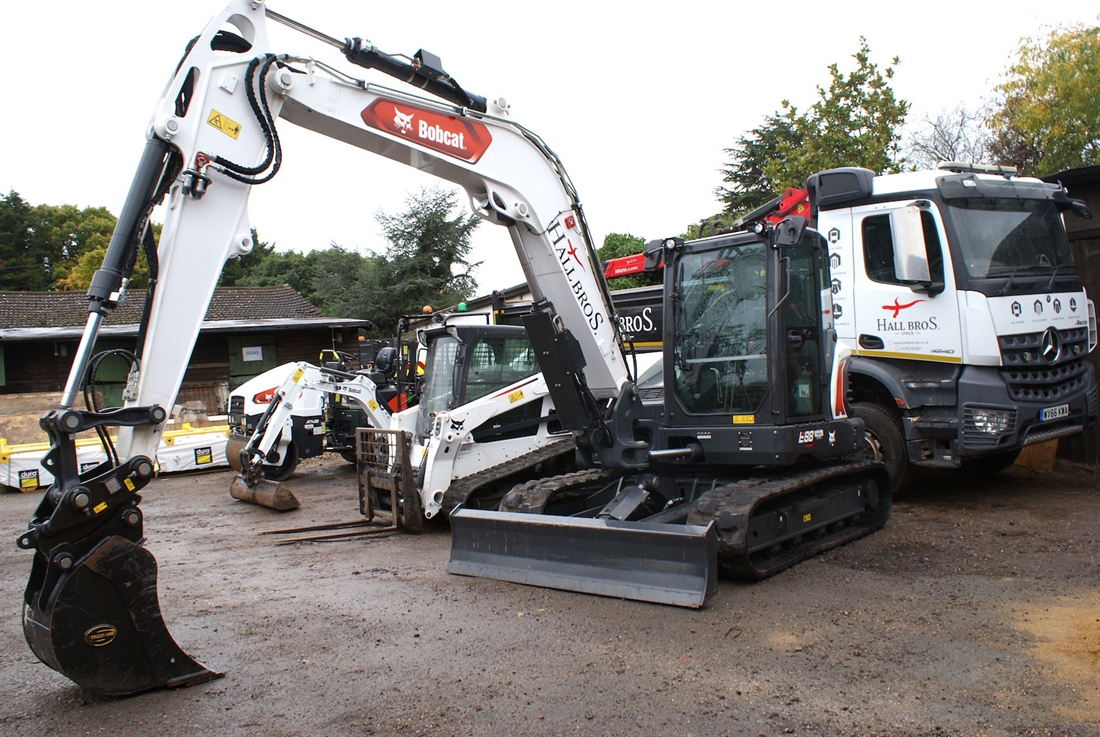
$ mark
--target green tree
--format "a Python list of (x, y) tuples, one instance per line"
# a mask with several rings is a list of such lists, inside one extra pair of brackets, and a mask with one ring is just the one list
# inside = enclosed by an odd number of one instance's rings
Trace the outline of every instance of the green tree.
[(1024, 39), (1019, 47), (1017, 60), (1007, 69), (1005, 81), (995, 88), (1001, 97), (986, 121), (993, 134), (992, 150), (998, 162), (1017, 166), (1022, 173), (1041, 176), (1069, 169), (1100, 164), (1100, 96), (1097, 82), (1100, 78), (1100, 27), (1077, 26), (1069, 29), (1054, 30), (1045, 40)]
[(100, 251), (100, 261), (115, 227), (116, 218), (103, 207), (79, 209), (72, 205), (29, 205), (13, 190), (0, 200), (0, 290), (33, 291), (73, 288), (67, 285), (70, 271), (91, 252)]
[(845, 76), (835, 63), (828, 67), (831, 79), (828, 90), (818, 86), (819, 99), (803, 114), (787, 100), (782, 101), (780, 110), (726, 151), (733, 157), (722, 173), (727, 186), (719, 188), (717, 194), (725, 204), (723, 223), (731, 216), (741, 215), (783, 193), (786, 188), (801, 185), (809, 175), (825, 169), (844, 166), (865, 167), (877, 173), (900, 171), (903, 164), (899, 154), (900, 129), (910, 105), (896, 98), (889, 84), (899, 60), (896, 56), (889, 66), (880, 72), (878, 65), (870, 61), (870, 48), (865, 38), (861, 37), (859, 50), (853, 55), (857, 68)]
[(312, 274), (307, 299), (328, 316), (368, 319), (369, 307), (376, 295), (371, 294), (369, 289), (365, 288), (364, 280), (372, 267), (369, 260), (354, 251), (346, 250), (333, 242), (328, 250), (311, 252), (306, 259)]
[(802, 142), (800, 133), (796, 130), (790, 119), (775, 114), (765, 118), (764, 124), (739, 139), (733, 147), (723, 150), (731, 158), (726, 168), (722, 169), (723, 179), (727, 186), (720, 186), (715, 193), (724, 204), (723, 213), (745, 213), (757, 208), (773, 199), (781, 189), (781, 182), (769, 180), (766, 170), (767, 165), (778, 158), (780, 141), (788, 147), (798, 148)]
[[(64, 291), (84, 291), (89, 287), (95, 272), (102, 266), (110, 240), (110, 231), (106, 235), (99, 233), (88, 239), (87, 246), (77, 258), (57, 270), (65, 275), (56, 278), (54, 288)], [(144, 249), (140, 249), (128, 284), (132, 288), (147, 288), (149, 279), (149, 270)], [(162, 227), (160, 223), (152, 223), (154, 243), (158, 245)], [(112, 215), (106, 214), (113, 219)]]
[(378, 212), (376, 218), (390, 244), (386, 254), (370, 257), (361, 271), (361, 283), (371, 297), (366, 317), (384, 332), (395, 326), (399, 316), (429, 305), (434, 309), (453, 305), (472, 296), (477, 285), (470, 271), (480, 264), (468, 262), (472, 233), (481, 222), (475, 215), (451, 214), (458, 206), (456, 192), (430, 187), (406, 198), (406, 211), (395, 215)]
[(252, 269), (245, 273), (235, 281), (233, 285), (251, 287), (287, 285), (307, 298), (311, 289), (312, 265), (304, 254), (296, 251), (270, 253)]
[[(604, 237), (603, 245), (596, 251), (599, 259), (604, 262), (617, 258), (643, 253), (647, 245), (643, 238), (628, 234), (611, 233)], [(661, 276), (657, 274), (647, 274), (643, 274), (623, 276), (610, 279), (608, 283), (610, 288), (616, 290), (647, 286), (661, 282)]]

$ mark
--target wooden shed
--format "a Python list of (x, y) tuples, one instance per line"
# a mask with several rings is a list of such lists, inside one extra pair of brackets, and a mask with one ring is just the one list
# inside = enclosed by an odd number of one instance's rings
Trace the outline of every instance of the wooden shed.
[[(332, 348), (357, 354), (360, 330), (372, 327), (370, 321), (327, 317), (290, 287), (221, 287), (214, 292), (183, 381), (177, 404), (201, 400), (209, 414), (224, 413), (230, 391), (248, 379), (279, 364), (292, 361), (317, 362), (321, 351)], [(88, 316), (86, 295), (76, 292), (0, 292), (0, 395), (58, 392), (63, 389)], [(96, 353), (118, 348), (134, 351), (145, 291), (135, 289), (106, 319), (95, 348)], [(97, 386), (107, 407), (119, 405), (128, 365), (120, 356), (103, 359), (97, 377)]]

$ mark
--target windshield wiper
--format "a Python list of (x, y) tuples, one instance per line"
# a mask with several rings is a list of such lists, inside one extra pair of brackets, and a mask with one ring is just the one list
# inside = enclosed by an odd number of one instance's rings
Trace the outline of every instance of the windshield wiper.
[(1054, 283), (1059, 270), (1062, 267), (1059, 265), (1054, 266), (1054, 267), (1050, 277), (1045, 287), (1044, 291), (1049, 291)]
[(1004, 296), (1012, 286), (1015, 277), (1017, 273), (1023, 267), (1019, 266), (1015, 266), (1012, 270), (1007, 280), (996, 293), (995, 296)]

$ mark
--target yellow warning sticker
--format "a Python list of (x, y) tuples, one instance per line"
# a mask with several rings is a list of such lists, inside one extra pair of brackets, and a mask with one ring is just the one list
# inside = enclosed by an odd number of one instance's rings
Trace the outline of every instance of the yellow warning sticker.
[(292, 379), (293, 383), (297, 383), (301, 378), (304, 374), (304, 370), (300, 368), (294, 372)]
[(98, 514), (105, 510), (108, 506), (106, 502), (102, 502), (94, 507), (93, 508), (93, 513)]
[(812, 514), (808, 513), (803, 515), (802, 521), (804, 524), (812, 521)]
[(514, 403), (523, 399), (524, 397), (522, 390), (518, 390), (513, 392), (508, 395), (508, 399), (510, 403)]
[(129, 478), (126, 478), (122, 481), (129, 491), (134, 491), (136, 487), (135, 483)]
[(732, 415), (732, 424), (754, 424), (755, 420), (754, 415), (750, 414), (742, 414), (738, 415)]
[(241, 128), (240, 124), (215, 110), (212, 109), (208, 118), (207, 123), (235, 140), (238, 138)]
[(374, 399), (370, 399), (367, 404), (369, 408), (373, 411), (377, 411), (379, 407), (378, 403)]

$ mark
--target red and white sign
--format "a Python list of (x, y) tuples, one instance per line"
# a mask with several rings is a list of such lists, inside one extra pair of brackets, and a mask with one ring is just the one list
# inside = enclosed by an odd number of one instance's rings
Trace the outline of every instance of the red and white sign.
[(471, 163), (476, 163), (486, 151), (493, 139), (487, 127), (479, 122), (439, 113), (414, 106), (378, 99), (361, 112), (365, 125), (414, 142), (431, 150)]

